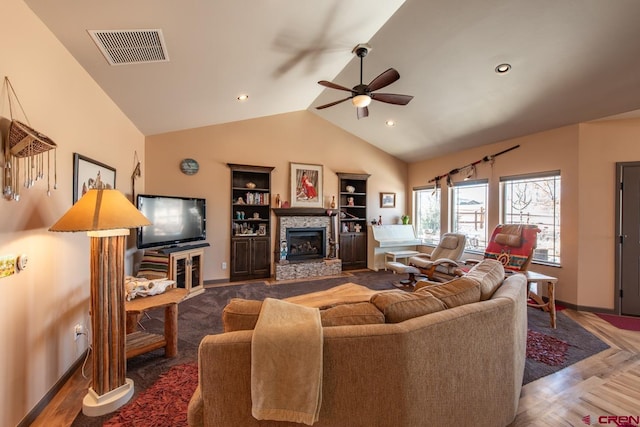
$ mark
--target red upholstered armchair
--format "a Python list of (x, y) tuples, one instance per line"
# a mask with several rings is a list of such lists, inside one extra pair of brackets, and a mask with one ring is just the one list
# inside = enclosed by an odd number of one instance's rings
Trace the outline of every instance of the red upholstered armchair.
[[(494, 259), (500, 261), (503, 265), (506, 271), (519, 272), (523, 272), (527, 270), (531, 262), (533, 256), (534, 250), (537, 246), (537, 236), (540, 230), (537, 225), (529, 224), (499, 224), (494, 230), (484, 254), (484, 258)], [(456, 275), (462, 275), (470, 268), (469, 264), (479, 263), (479, 260), (465, 260), (466, 267), (461, 267)]]

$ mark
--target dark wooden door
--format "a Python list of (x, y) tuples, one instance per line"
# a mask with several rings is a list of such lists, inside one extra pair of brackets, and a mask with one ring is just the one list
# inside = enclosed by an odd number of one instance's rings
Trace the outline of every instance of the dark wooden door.
[(619, 261), (618, 265), (619, 273), (619, 288), (620, 314), (640, 316), (640, 191), (640, 163), (633, 163), (622, 163), (618, 165), (618, 174), (620, 185), (618, 207), (620, 211), (619, 219), (620, 223), (619, 228), (620, 232), (618, 254)]

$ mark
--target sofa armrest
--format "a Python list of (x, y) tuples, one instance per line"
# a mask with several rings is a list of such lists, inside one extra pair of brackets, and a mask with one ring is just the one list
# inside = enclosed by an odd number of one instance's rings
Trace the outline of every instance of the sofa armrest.
[(204, 426), (204, 404), (201, 393), (201, 389), (199, 384), (190, 400), (188, 407), (188, 425), (191, 427), (199, 427)]

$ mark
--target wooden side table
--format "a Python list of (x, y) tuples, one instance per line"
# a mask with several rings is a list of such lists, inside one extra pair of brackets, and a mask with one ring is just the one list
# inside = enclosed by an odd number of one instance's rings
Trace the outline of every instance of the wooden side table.
[[(549, 276), (531, 271), (526, 271), (528, 297), (536, 302), (534, 303), (528, 301), (528, 306), (540, 308), (550, 313), (550, 324), (552, 328), (556, 328), (555, 288), (558, 279), (555, 277)], [(531, 283), (547, 283), (548, 301), (546, 302), (537, 294), (531, 290)]]
[[(165, 348), (165, 357), (174, 357), (177, 355), (178, 303), (186, 297), (188, 291), (183, 288), (169, 288), (164, 293), (152, 296), (140, 297), (125, 302), (125, 307), (127, 319), (126, 352), (127, 359), (159, 348)], [(164, 335), (154, 334), (136, 330), (138, 316), (148, 309), (165, 307)]]

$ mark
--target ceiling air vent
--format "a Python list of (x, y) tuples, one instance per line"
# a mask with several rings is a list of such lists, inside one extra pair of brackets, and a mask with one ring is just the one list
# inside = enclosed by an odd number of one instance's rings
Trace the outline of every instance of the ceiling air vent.
[(145, 30), (87, 30), (107, 60), (112, 65), (133, 64), (155, 62), (165, 62), (169, 60), (161, 29), (147, 29)]

